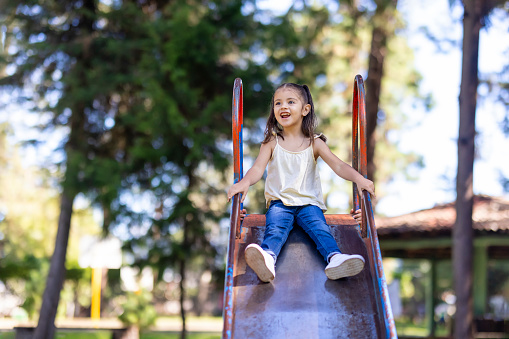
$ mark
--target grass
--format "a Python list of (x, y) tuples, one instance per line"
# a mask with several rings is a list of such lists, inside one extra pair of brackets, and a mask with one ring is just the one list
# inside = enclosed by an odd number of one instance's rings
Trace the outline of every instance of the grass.
[[(57, 331), (55, 338), (58, 339), (111, 339), (111, 331), (90, 328), (89, 330), (63, 331)], [(396, 327), (398, 335), (416, 337), (425, 337), (429, 334), (425, 322), (414, 322), (408, 319), (396, 319)], [(180, 339), (180, 332), (160, 331), (142, 332), (139, 339)], [(221, 338), (221, 332), (188, 332), (187, 339), (217, 339)], [(15, 334), (13, 330), (8, 332), (0, 332), (0, 339), (15, 339)], [(446, 336), (448, 332), (445, 326), (437, 326), (436, 333), (437, 337)], [(221, 321), (221, 318), (207, 317), (199, 319), (211, 322)], [(161, 321), (179, 321), (178, 317), (161, 318)]]
[[(58, 339), (111, 339), (111, 332), (109, 331), (94, 330), (86, 331), (81, 330), (79, 331), (57, 331), (55, 338)], [(140, 339), (176, 339), (180, 338), (180, 333), (158, 332), (148, 332), (140, 334)], [(190, 339), (217, 339), (221, 338), (221, 334), (217, 333), (188, 333), (187, 338)], [(0, 332), (0, 339), (15, 339), (15, 334), (13, 330), (9, 332)]]
[[(410, 320), (397, 319), (395, 320), (396, 330), (399, 336), (400, 335), (415, 337), (426, 337), (429, 335), (429, 331), (425, 323), (415, 323)], [(446, 326), (444, 325), (437, 324), (435, 333), (436, 337), (444, 337), (448, 336), (448, 331)]]
[[(57, 331), (55, 338), (58, 339), (111, 339), (111, 332), (109, 331), (91, 330), (93, 331), (69, 331), (63, 332)], [(10, 332), (6, 332), (0, 333), (0, 339), (15, 339), (15, 332), (14, 331)]]
[(395, 322), (396, 328), (398, 335), (412, 336), (419, 337), (425, 337), (427, 336), (429, 332), (425, 325), (419, 325), (406, 321), (400, 321), (396, 320)]
[[(215, 317), (209, 316), (207, 317), (187, 317), (188, 330), (193, 329), (187, 332), (187, 339), (221, 339), (222, 317)], [(180, 328), (181, 321), (180, 317), (174, 316), (170, 317), (158, 317), (156, 330), (140, 333), (140, 339), (180, 339), (180, 333), (177, 328)], [(81, 329), (72, 330), (74, 329), (57, 330), (55, 339), (111, 339), (112, 335), (111, 330), (90, 327), (89, 322), (80, 325)], [(0, 331), (0, 339), (15, 339), (15, 330), (9, 330), (4, 332)]]
[[(140, 339), (175, 339), (180, 338), (180, 333), (160, 333), (153, 332), (149, 333), (145, 333), (141, 334)], [(187, 338), (190, 339), (217, 339), (221, 338), (221, 334), (215, 333), (188, 333)]]

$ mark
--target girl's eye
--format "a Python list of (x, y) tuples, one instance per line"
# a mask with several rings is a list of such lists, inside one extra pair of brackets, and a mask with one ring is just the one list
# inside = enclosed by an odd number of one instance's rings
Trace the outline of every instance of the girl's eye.
[(291, 100), (290, 99), (289, 104), (293, 104), (294, 102), (295, 101)]
[(278, 102), (275, 103), (276, 106), (281, 104)]

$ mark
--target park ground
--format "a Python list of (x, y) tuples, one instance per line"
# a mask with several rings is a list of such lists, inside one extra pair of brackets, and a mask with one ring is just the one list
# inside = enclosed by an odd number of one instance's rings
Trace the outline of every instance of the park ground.
[[(74, 319), (65, 319), (57, 320), (57, 327), (63, 328), (57, 331), (57, 339), (111, 339), (111, 329), (116, 329), (124, 327), (118, 319), (112, 318), (101, 319), (100, 321), (96, 321), (86, 318), (76, 318)], [(187, 320), (188, 339), (218, 339), (221, 337), (223, 321), (221, 317), (189, 317)], [(175, 339), (180, 338), (181, 322), (180, 318), (176, 317), (161, 317), (157, 321), (155, 326), (148, 331), (141, 333), (141, 339)], [(399, 334), (419, 338), (426, 337), (427, 331), (424, 324), (419, 325), (408, 321), (396, 321), (396, 325)], [(12, 319), (4, 319), (0, 318), (0, 339), (15, 339), (14, 327), (35, 326), (35, 323), (26, 322), (21, 323)], [(439, 331), (439, 335), (446, 336), (446, 331)]]
[[(73, 319), (63, 319), (55, 321), (57, 326), (63, 330), (58, 329), (56, 339), (107, 339), (111, 338), (111, 329), (123, 328), (122, 324), (118, 319), (112, 318), (107, 318), (99, 320), (94, 320), (87, 318), (77, 318)], [(223, 322), (221, 317), (189, 317), (187, 320), (187, 329), (189, 333), (188, 339), (215, 339), (221, 337), (222, 328)], [(141, 339), (164, 339), (180, 338), (179, 334), (181, 329), (181, 319), (177, 317), (161, 317), (157, 321), (155, 326), (148, 331), (141, 334)], [(37, 325), (33, 322), (21, 322), (11, 319), (4, 319), (0, 318), (0, 339), (15, 339), (14, 327), (27, 327)]]

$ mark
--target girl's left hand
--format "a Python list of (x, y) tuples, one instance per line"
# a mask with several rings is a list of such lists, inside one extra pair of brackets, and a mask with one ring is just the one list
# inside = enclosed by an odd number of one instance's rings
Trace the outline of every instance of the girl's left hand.
[(371, 180), (364, 178), (363, 179), (363, 180), (357, 183), (356, 184), (361, 194), (363, 189), (364, 190), (368, 191), (373, 197), (376, 197), (375, 192), (375, 188), (373, 183)]

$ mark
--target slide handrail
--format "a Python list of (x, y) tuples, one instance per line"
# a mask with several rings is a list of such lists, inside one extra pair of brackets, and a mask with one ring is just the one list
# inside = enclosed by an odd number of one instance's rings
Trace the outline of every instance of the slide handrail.
[[(239, 193), (233, 197), (231, 214), (230, 219), (229, 239), (225, 277), (224, 305), (223, 320), (223, 331), (222, 338), (233, 338), (234, 303), (233, 296), (234, 279), (235, 243), (236, 239), (240, 238), (241, 233), (240, 228), (240, 212), (242, 208), (241, 199), (241, 194)], [(232, 129), (234, 173), (234, 183), (239, 182), (243, 177), (243, 142), (242, 138), (243, 118), (243, 86), (241, 78), (236, 78), (234, 82), (232, 105)]]
[[(362, 213), (361, 236), (368, 239), (368, 254), (370, 257), (370, 266), (371, 274), (375, 288), (378, 312), (383, 326), (382, 330), (386, 338), (397, 339), (397, 334), (388, 292), (380, 249), (374, 218), (370, 195), (367, 191), (363, 191), (361, 197), (358, 191), (356, 184), (354, 182), (353, 187), (353, 200), (354, 210), (357, 210), (362, 204)], [(352, 166), (367, 179), (367, 147), (365, 97), (364, 83), (361, 75), (356, 75), (354, 82), (353, 101), (352, 157)]]
[(234, 280), (235, 244), (237, 233), (237, 228), (240, 228), (240, 192), (233, 197), (229, 238), (227, 258), (227, 263), (225, 275), (224, 307), (223, 316), (223, 331), (222, 338), (233, 338), (234, 304), (234, 298), (233, 294)]
[[(367, 177), (367, 145), (366, 126), (365, 93), (362, 75), (356, 75), (354, 82), (352, 120), (352, 167), (365, 177)], [(361, 208), (361, 202), (359, 193), (355, 182), (353, 185), (353, 207), (355, 211)], [(364, 239), (367, 235), (366, 222), (364, 213), (362, 214), (361, 234)]]

